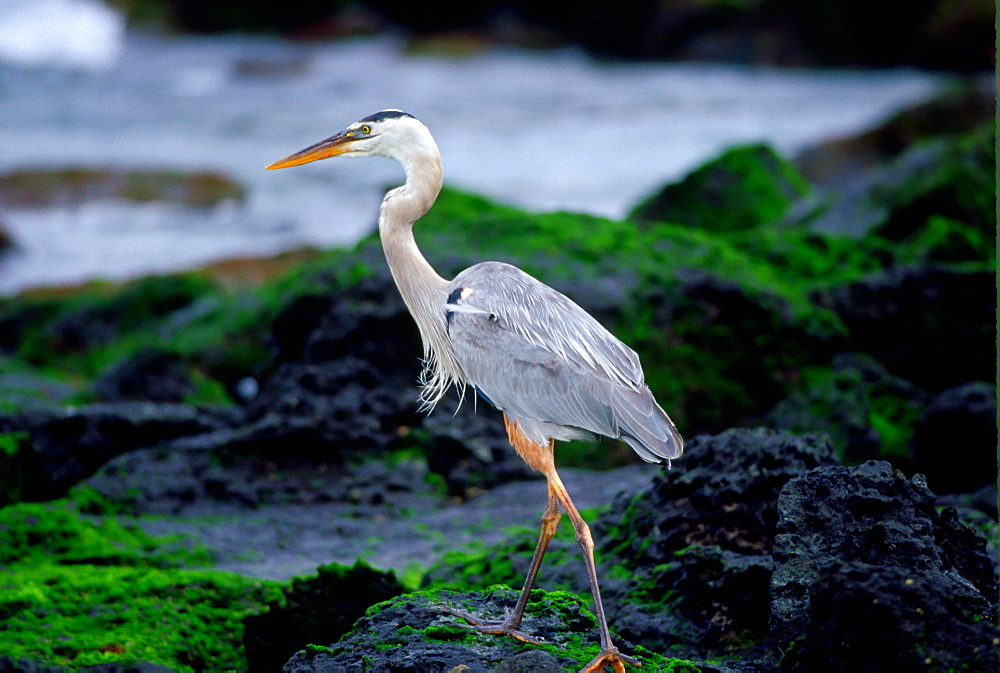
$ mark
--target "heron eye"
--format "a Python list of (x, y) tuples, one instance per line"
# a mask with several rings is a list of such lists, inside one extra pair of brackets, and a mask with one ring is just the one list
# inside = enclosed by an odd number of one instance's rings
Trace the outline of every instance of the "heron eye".
[(371, 127), (367, 125), (365, 125), (361, 127), (361, 131), (365, 134), (370, 134), (371, 132)]

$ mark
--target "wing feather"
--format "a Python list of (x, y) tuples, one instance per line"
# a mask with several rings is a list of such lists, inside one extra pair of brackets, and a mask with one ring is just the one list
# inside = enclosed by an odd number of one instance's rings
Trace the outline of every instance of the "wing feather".
[(558, 428), (570, 427), (612, 437), (622, 437), (646, 460), (653, 461), (680, 456), (682, 441), (667, 416), (656, 403), (644, 381), (638, 356), (571, 300), (511, 265), (488, 261), (465, 270), (449, 284), (446, 311), (449, 335), (455, 356), (471, 384), (499, 408), (514, 418), (545, 429), (548, 437), (565, 438)]

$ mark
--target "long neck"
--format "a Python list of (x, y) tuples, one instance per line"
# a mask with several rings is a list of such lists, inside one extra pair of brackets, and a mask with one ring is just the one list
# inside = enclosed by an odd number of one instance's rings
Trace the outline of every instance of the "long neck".
[(434, 151), (401, 160), (407, 179), (404, 185), (389, 192), (382, 203), (379, 220), (379, 230), (384, 252), (393, 277), (405, 303), (416, 322), (423, 341), (425, 365), (421, 378), (424, 388), (421, 399), (425, 408), (432, 408), (452, 384), (460, 384), (462, 378), (460, 366), (456, 362), (449, 346), (444, 309), (448, 282), (433, 269), (417, 247), (412, 230), (415, 221), (429, 210), (441, 189), (442, 173), (439, 157), (435, 147)]

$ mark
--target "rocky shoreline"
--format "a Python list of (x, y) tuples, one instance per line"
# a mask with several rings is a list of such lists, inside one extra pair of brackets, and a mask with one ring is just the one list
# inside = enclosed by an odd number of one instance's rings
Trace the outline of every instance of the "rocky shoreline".
[[(556, 462), (594, 531), (609, 619), (624, 649), (660, 671), (996, 670), (997, 626), (995, 311), (995, 224), (993, 129), (989, 123), (933, 134), (872, 160), (868, 141), (847, 141), (805, 169), (760, 146), (733, 149), (643, 202), (625, 223), (565, 213), (534, 215), (447, 189), (417, 235), (444, 275), (487, 257), (514, 262), (569, 294), (640, 352), (650, 385), (686, 435), (688, 450), (670, 471), (632, 463), (629, 451), (610, 442), (560, 446)], [(234, 289), (212, 271), (0, 299), (0, 537), (0, 671), (313, 671), (568, 670), (590, 661), (597, 644), (578, 547), (562, 529), (546, 558), (525, 626), (546, 643), (540, 647), (474, 634), (440, 609), (447, 604), (498, 617), (511, 603), (533, 549), (545, 488), (509, 448), (498, 415), (472, 399), (448, 401), (429, 417), (416, 410), (419, 338), (384, 266), (377, 240), (369, 237), (354, 250), (311, 253), (275, 277)], [(859, 151), (874, 167), (849, 181), (830, 165)], [(180, 605), (167, 598), (170, 585), (184, 588)]]

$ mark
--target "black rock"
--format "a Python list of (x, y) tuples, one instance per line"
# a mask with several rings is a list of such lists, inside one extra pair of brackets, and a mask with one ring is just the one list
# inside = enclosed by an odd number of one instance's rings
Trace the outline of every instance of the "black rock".
[(394, 598), (405, 591), (393, 573), (375, 570), (360, 561), (352, 567), (331, 565), (318, 567), (316, 576), (294, 579), (283, 600), (270, 603), (266, 612), (244, 618), (244, 640), (249, 673), (272, 673), (279, 670), (294, 653), (310, 644), (341, 638), (371, 605)]
[(674, 470), (660, 472), (647, 488), (636, 494), (623, 494), (594, 525), (604, 577), (621, 578), (621, 567), (631, 569), (626, 580), (603, 581), (609, 618), (623, 636), (657, 652), (692, 658), (713, 658), (723, 652), (744, 651), (747, 656), (767, 657), (767, 651), (758, 647), (766, 638), (770, 598), (771, 550), (775, 534), (778, 494), (789, 479), (818, 466), (834, 464), (833, 449), (826, 437), (815, 435), (797, 436), (762, 428), (731, 430), (716, 436), (697, 436), (688, 442), (684, 457), (676, 462)]
[[(609, 620), (623, 637), (661, 654), (689, 658), (716, 658), (720, 653), (741, 650), (741, 658), (766, 654), (765, 649), (756, 646), (766, 639), (769, 609), (768, 591), (772, 569), (771, 556), (744, 554), (705, 545), (693, 545), (686, 549), (675, 552), (673, 560), (667, 563), (638, 569), (627, 582), (603, 581), (606, 601), (609, 605)], [(616, 559), (607, 558), (610, 574)]]
[[(280, 365), (271, 377), (264, 382), (259, 392), (247, 408), (247, 423), (262, 423), (268, 426), (281, 447), (262, 442), (260, 437), (246, 443), (245, 452), (251, 455), (294, 456), (328, 461), (333, 453), (378, 451), (387, 447), (398, 435), (398, 429), (418, 424), (420, 420), (416, 407), (417, 390), (415, 386), (401, 389), (386, 378), (382, 371), (370, 362), (348, 355), (339, 359), (315, 363), (290, 362)], [(284, 441), (287, 435), (296, 436), (295, 441)]]
[(819, 294), (816, 299), (836, 312), (850, 331), (853, 347), (874, 357), (891, 373), (931, 392), (977, 380), (989, 380), (995, 372), (995, 346), (996, 272), (978, 271), (966, 272), (944, 268), (925, 267), (912, 269), (896, 268), (873, 275), (865, 280)]
[(811, 589), (811, 602), (804, 637), (793, 644), (782, 662), (782, 671), (831, 672), (888, 671), (997, 670), (997, 636), (1000, 632), (991, 621), (976, 622), (970, 619), (965, 607), (935, 579), (900, 568), (853, 562), (831, 568), (829, 574), (819, 577)]
[[(463, 610), (485, 619), (501, 617), (516, 604), (517, 591), (498, 587), (484, 593), (464, 593), (443, 591), (406, 594), (368, 612), (347, 635), (327, 648), (312, 647), (298, 653), (287, 662), (282, 670), (286, 673), (359, 673), (363, 671), (394, 671), (398, 673), (434, 673), (457, 670), (479, 673), (497, 670), (523, 670), (531, 662), (544, 668), (529, 670), (575, 670), (598, 653), (597, 631), (592, 617), (582, 611), (580, 600), (567, 594), (534, 591), (523, 627), (528, 634), (541, 639), (549, 647), (544, 654), (530, 654), (531, 648), (509, 637), (480, 634), (465, 628), (463, 620), (445, 613), (443, 607)], [(620, 637), (614, 643), (628, 655), (634, 648)], [(583, 661), (563, 653), (573, 646), (577, 657), (584, 656)], [(581, 640), (586, 652), (580, 651)]]
[[(199, 501), (212, 501), (252, 507), (269, 504), (331, 502), (392, 507), (395, 501), (413, 493), (431, 494), (426, 468), (418, 461), (402, 461), (391, 464), (384, 460), (366, 460), (347, 467), (336, 446), (317, 437), (314, 428), (307, 423), (297, 425), (275, 416), (277, 427), (271, 427), (266, 419), (259, 423), (181, 438), (157, 447), (136, 450), (112, 459), (84, 483), (109, 499), (128, 503), (135, 513), (177, 513)], [(303, 452), (303, 443), (312, 447), (313, 459), (294, 458), (295, 451)], [(293, 457), (282, 456), (283, 446), (294, 447)], [(251, 456), (250, 446), (262, 452)]]
[(770, 553), (778, 515), (777, 495), (788, 480), (807, 470), (835, 462), (833, 449), (827, 437), (816, 435), (797, 436), (763, 428), (737, 428), (714, 436), (698, 435), (687, 443), (684, 456), (676, 462), (674, 470), (661, 472), (644, 491), (634, 495), (624, 494), (617, 499), (609, 512), (601, 516), (595, 527), (599, 537), (601, 553), (627, 559), (636, 566), (655, 565), (672, 561), (675, 552), (691, 545), (707, 545), (744, 554), (759, 555)]
[(422, 347), (417, 328), (389, 274), (383, 273), (357, 281), (342, 295), (304, 295), (292, 302), (273, 322), (271, 342), (275, 349), (275, 363), (286, 362), (322, 363), (352, 357), (365, 361), (396, 385), (415, 387), (418, 380)]
[(914, 469), (926, 475), (930, 487), (937, 493), (969, 493), (997, 480), (997, 403), (995, 386), (987, 383), (970, 383), (945, 390), (931, 402), (915, 429), (913, 441)]
[(95, 399), (101, 402), (138, 401), (181, 403), (196, 390), (180, 356), (156, 349), (144, 349), (118, 363), (103, 373), (93, 384), (92, 391)]
[[(778, 500), (780, 518), (774, 548), (775, 567), (771, 584), (771, 643), (779, 649), (793, 648), (785, 664), (788, 670), (916, 670), (911, 664), (915, 652), (933, 653), (932, 665), (923, 664), (918, 670), (960, 669), (976, 651), (996, 637), (997, 582), (993, 565), (984, 552), (986, 540), (958, 522), (953, 509), (936, 512), (933, 495), (920, 475), (908, 480), (886, 463), (872, 461), (856, 467), (820, 467), (787, 482)], [(838, 657), (830, 660), (830, 648), (842, 648)], [(989, 656), (995, 665), (995, 649)]]
[(178, 437), (211, 432), (228, 426), (234, 420), (229, 412), (200, 410), (187, 405), (122, 402), (63, 409), (36, 408), (0, 415), (0, 432), (26, 434), (26, 443), (15, 456), (23, 482), (22, 498), (26, 500), (48, 500), (63, 496), (70, 487), (92, 474), (111, 458), (138, 448), (158, 445)]

